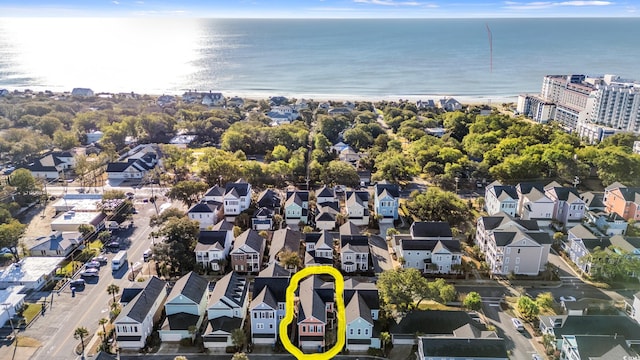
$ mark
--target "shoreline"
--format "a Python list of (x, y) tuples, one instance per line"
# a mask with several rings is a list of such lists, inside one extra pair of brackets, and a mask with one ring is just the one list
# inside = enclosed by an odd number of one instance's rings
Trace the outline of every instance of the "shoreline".
[[(250, 100), (261, 100), (276, 96), (283, 96), (289, 98), (304, 99), (323, 102), (326, 101), (366, 101), (370, 102), (389, 101), (396, 101), (403, 100), (415, 102), (419, 100), (425, 101), (430, 100), (436, 101), (440, 99), (449, 97), (454, 98), (463, 104), (476, 105), (489, 105), (505, 103), (516, 103), (518, 95), (508, 95), (504, 94), (498, 95), (474, 95), (438, 94), (424, 94), (374, 95), (330, 93), (300, 93), (285, 91), (279, 92), (275, 90), (271, 91), (259, 91), (225, 90), (214, 89), (208, 90), (192, 89), (159, 91), (150, 89), (147, 91), (125, 91), (121, 90), (111, 91), (99, 91), (89, 87), (96, 95), (107, 94), (134, 93), (140, 95), (146, 95), (154, 97), (165, 95), (182, 96), (185, 92), (192, 91), (204, 93), (209, 92), (218, 92), (223, 94), (225, 98), (238, 97)], [(33, 87), (24, 86), (20, 87), (4, 87), (0, 86), (0, 89), (7, 89), (11, 94), (15, 91), (23, 92), (29, 90), (36, 93), (49, 91), (55, 94), (70, 94), (72, 89), (55, 89), (37, 86)]]

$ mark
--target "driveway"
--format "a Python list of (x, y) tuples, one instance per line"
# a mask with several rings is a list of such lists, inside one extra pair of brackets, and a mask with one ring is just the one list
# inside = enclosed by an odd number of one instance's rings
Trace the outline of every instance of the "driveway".
[(393, 269), (395, 267), (390, 255), (386, 240), (382, 236), (372, 235), (369, 239), (369, 246), (371, 254), (374, 271), (377, 275), (378, 274), (384, 271)]

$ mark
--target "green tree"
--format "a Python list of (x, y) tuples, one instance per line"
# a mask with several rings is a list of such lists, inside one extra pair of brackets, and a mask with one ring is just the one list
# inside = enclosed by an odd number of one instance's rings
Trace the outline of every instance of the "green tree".
[(517, 310), (524, 320), (531, 321), (535, 320), (538, 315), (540, 311), (539, 307), (534, 300), (527, 296), (519, 296), (516, 307)]
[(290, 155), (289, 151), (285, 146), (281, 145), (276, 145), (273, 149), (271, 153), (273, 160), (288, 160), (288, 159)]
[(477, 311), (481, 309), (482, 307), (482, 299), (479, 293), (473, 291), (468, 293), (465, 297), (463, 301), (463, 307), (467, 308), (468, 309)]
[(413, 305), (415, 301), (419, 302), (429, 297), (429, 283), (417, 269), (411, 268), (406, 269), (396, 269), (384, 271), (380, 276), (377, 283), (381, 298), (386, 306), (394, 306), (397, 311), (401, 313), (405, 313)]
[(391, 342), (391, 336), (389, 332), (381, 332), (379, 337), (380, 343), (381, 341), (382, 350), (384, 351), (387, 345), (389, 345)]
[(330, 186), (339, 184), (351, 187), (357, 186), (360, 182), (360, 178), (355, 168), (349, 164), (339, 160), (335, 160), (328, 163), (321, 171), (321, 179), (323, 183)]
[(240, 329), (236, 329), (232, 330), (231, 337), (232, 342), (238, 351), (242, 351), (245, 346), (247, 343), (247, 337), (245, 332), (243, 329), (239, 328)]
[(62, 122), (58, 119), (54, 117), (50, 116), (44, 116), (40, 118), (36, 125), (36, 127), (41, 133), (50, 137), (53, 137), (54, 133), (63, 127)]
[(170, 207), (158, 215), (151, 215), (149, 222), (149, 226), (159, 226), (163, 224), (167, 221), (172, 218), (182, 218), (186, 217), (186, 213), (177, 208)]
[(36, 181), (35, 179), (29, 170), (23, 168), (15, 170), (11, 175), (10, 178), (10, 184), (15, 188), (18, 195), (25, 198), (28, 198), (37, 190)]
[(434, 187), (430, 187), (425, 193), (413, 192), (410, 196), (407, 206), (411, 214), (417, 218), (424, 221), (448, 221), (452, 227), (458, 227), (471, 218), (471, 214), (469, 206), (452, 192), (443, 191)]
[(553, 306), (554, 301), (553, 294), (550, 292), (545, 292), (537, 295), (535, 301), (539, 308), (546, 309), (551, 309)]
[(75, 339), (79, 339), (81, 341), (82, 349), (82, 355), (84, 358), (85, 349), (84, 338), (88, 336), (88, 330), (84, 327), (79, 327), (74, 330), (74, 337)]
[(81, 233), (83, 237), (87, 237), (90, 234), (95, 231), (95, 228), (92, 226), (94, 225), (86, 224), (80, 224), (77, 231)]
[(286, 249), (278, 254), (278, 258), (281, 266), (287, 269), (294, 269), (294, 272), (302, 266), (302, 260), (297, 252), (289, 249)]
[(102, 335), (103, 333), (103, 343), (106, 342), (106, 341), (108, 334), (106, 330), (106, 324), (109, 323), (109, 319), (105, 318), (101, 318), (100, 320), (99, 318), (99, 324), (102, 328), (103, 330)]
[(113, 303), (116, 303), (116, 296), (119, 292), (120, 291), (120, 287), (118, 285), (114, 284), (110, 284), (107, 288), (106, 290), (108, 294), (112, 296)]
[(9, 249), (17, 262), (19, 260), (18, 247), (18, 243), (24, 233), (26, 229), (26, 225), (22, 224), (17, 220), (13, 219), (8, 222), (0, 225), (0, 247), (3, 248), (5, 247)]
[[(373, 175), (373, 180), (388, 180), (386, 181), (397, 183), (404, 180), (410, 180), (417, 172), (414, 162), (405, 154), (401, 151), (396, 149), (397, 150), (390, 150), (379, 154), (375, 159), (375, 165), (376, 171)], [(388, 143), (393, 143), (393, 140)]]
[(103, 201), (108, 200), (121, 199), (125, 199), (126, 195), (124, 191), (118, 190), (105, 190), (103, 194), (103, 198), (102, 196)]
[(181, 218), (171, 217), (162, 226), (159, 232), (161, 236), (163, 236), (168, 247), (168, 259), (167, 263), (175, 272), (180, 271), (186, 272), (192, 270), (195, 266), (195, 257), (194, 252), (199, 233), (199, 223), (190, 219), (185, 217)]
[(191, 207), (194, 203), (198, 201), (201, 196), (207, 189), (207, 184), (198, 181), (187, 180), (181, 181), (174, 185), (167, 193), (167, 197), (171, 199), (181, 201), (186, 204), (187, 207)]

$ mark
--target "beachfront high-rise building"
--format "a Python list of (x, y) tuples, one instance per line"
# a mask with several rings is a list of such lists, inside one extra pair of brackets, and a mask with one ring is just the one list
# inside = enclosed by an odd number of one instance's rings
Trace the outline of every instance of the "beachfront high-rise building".
[(587, 77), (583, 75), (548, 75), (544, 77), (540, 95), (521, 95), (518, 100), (517, 109), (519, 113), (526, 115), (538, 122), (545, 123), (552, 120), (559, 122), (567, 131), (574, 132), (592, 142), (598, 142), (610, 135), (620, 132), (627, 132), (640, 133), (640, 83), (622, 79), (614, 75), (606, 75), (602, 77)]

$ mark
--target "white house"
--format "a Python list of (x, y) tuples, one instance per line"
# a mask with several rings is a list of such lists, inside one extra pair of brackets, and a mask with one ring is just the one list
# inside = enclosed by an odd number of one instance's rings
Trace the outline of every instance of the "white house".
[(636, 292), (638, 293), (635, 293), (633, 299), (630, 309), (630, 315), (634, 320), (640, 324), (640, 292)]
[(33, 177), (50, 181), (68, 177), (70, 170), (75, 167), (75, 159), (74, 154), (68, 151), (62, 152), (52, 152), (36, 160), (31, 164), (26, 167), (31, 173)]
[(569, 188), (571, 187), (554, 186), (558, 183), (553, 182), (545, 187), (545, 195), (554, 202), (554, 210), (553, 219), (566, 226), (567, 223), (577, 223), (581, 221), (585, 214), (585, 203), (578, 191), (575, 187)]
[(545, 195), (544, 189), (541, 184), (525, 183), (521, 183), (516, 186), (516, 188), (518, 195), (518, 211), (517, 213), (522, 219), (527, 220), (532, 219), (550, 223), (553, 218), (555, 207), (555, 202)]
[(588, 255), (597, 247), (604, 249), (611, 245), (609, 238), (596, 236), (586, 227), (581, 224), (579, 224), (568, 230), (567, 240), (565, 247), (569, 257), (580, 270), (586, 274), (590, 274), (591, 264), (586, 257)]
[(158, 321), (161, 315), (162, 308), (167, 296), (167, 283), (153, 275), (147, 282), (143, 289), (129, 302), (124, 307), (114, 322), (116, 340), (119, 348), (128, 349), (141, 349), (145, 347), (147, 338), (153, 331), (154, 323)]
[(186, 338), (194, 339), (196, 332), (190, 332), (190, 328), (199, 329), (205, 317), (207, 308), (209, 291), (208, 290), (209, 281), (203, 277), (193, 272), (189, 272), (177, 281), (166, 299), (165, 308), (166, 319), (159, 333), (162, 341), (179, 341)]
[(307, 224), (309, 220), (309, 210), (308, 206), (309, 198), (309, 191), (288, 191), (286, 195), (286, 199), (284, 207), (285, 217), (287, 225), (297, 225), (301, 222)]
[(347, 214), (348, 220), (359, 226), (365, 226), (369, 224), (369, 193), (366, 191), (345, 191), (345, 203)]
[(210, 269), (214, 271), (218, 271), (222, 270), (227, 262), (227, 259), (232, 246), (233, 236), (231, 231), (211, 230), (213, 231), (200, 231), (197, 244), (195, 248), (196, 262), (206, 269)]
[(414, 222), (410, 228), (410, 235), (395, 235), (394, 240), (396, 253), (400, 255), (404, 261), (403, 267), (408, 268), (415, 268), (425, 273), (452, 273), (457, 271), (456, 266), (461, 264), (462, 254), (459, 240), (453, 240), (451, 228), (447, 222)]
[(325, 230), (318, 233), (308, 233), (304, 234), (305, 254), (305, 258), (304, 260), (305, 266), (328, 265), (333, 265), (333, 251), (334, 253), (333, 242), (334, 239), (332, 234)]
[(25, 291), (32, 290), (38, 291), (49, 282), (53, 281), (56, 270), (65, 257), (25, 257), (18, 262), (10, 265), (0, 273), (0, 289), (12, 286), (24, 286)]
[(187, 213), (189, 219), (193, 220), (198, 222), (201, 230), (207, 229), (212, 226), (218, 222), (218, 214), (222, 207), (220, 203), (213, 202), (201, 201), (190, 208)]
[[(26, 295), (23, 291), (25, 286), (11, 286), (4, 289), (0, 289), (0, 326), (6, 326), (8, 322), (12, 321), (11, 319), (20, 311), (24, 304), (24, 300)], [(17, 328), (17, 322), (15, 325)]]
[(248, 209), (251, 203), (251, 185), (243, 180), (240, 179), (233, 183), (227, 183), (225, 187), (224, 200), (223, 207), (225, 216), (230, 217), (235, 216)]
[(207, 328), (203, 336), (204, 346), (211, 350), (224, 351), (225, 347), (232, 345), (231, 336), (233, 330), (242, 328), (247, 310), (248, 302), (248, 284), (246, 278), (235, 272), (231, 272), (217, 282), (210, 296), (207, 308), (208, 324)]
[(349, 273), (359, 271), (357, 272), (368, 271), (369, 269), (369, 261), (370, 257), (369, 238), (365, 235), (361, 235), (359, 230), (355, 224), (349, 221), (340, 227), (340, 249), (339, 249), (342, 271)]
[(515, 216), (518, 203), (518, 195), (515, 186), (503, 185), (500, 182), (496, 181), (486, 186), (485, 197), (485, 207), (489, 215), (494, 215), (499, 212), (503, 212), (511, 216)]
[(29, 249), (29, 255), (37, 257), (46, 256), (61, 257), (59, 256), (66, 257), (82, 243), (82, 234), (76, 231), (74, 232), (62, 232), (58, 231), (45, 237), (36, 238), (36, 245), (35, 245)]

